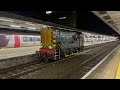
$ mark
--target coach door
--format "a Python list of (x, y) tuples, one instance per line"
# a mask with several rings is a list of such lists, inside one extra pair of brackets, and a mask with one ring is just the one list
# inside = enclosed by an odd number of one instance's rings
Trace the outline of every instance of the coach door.
[(15, 35), (14, 37), (15, 45), (14, 47), (20, 47), (20, 36), (19, 35)]

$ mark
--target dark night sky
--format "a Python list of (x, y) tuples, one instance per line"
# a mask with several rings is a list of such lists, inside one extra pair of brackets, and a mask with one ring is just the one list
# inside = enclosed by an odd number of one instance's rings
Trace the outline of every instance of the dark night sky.
[[(10, 12), (21, 15), (28, 17), (30, 17), (46, 21), (52, 22), (58, 24), (66, 25), (67, 26), (74, 27), (74, 22), (76, 22), (76, 27), (76, 28), (85, 30), (89, 31), (93, 31), (94, 32), (106, 34), (110, 35), (114, 34), (118, 35), (115, 31), (108, 26), (102, 21), (92, 13), (89, 11), (77, 11), (76, 16), (75, 15), (73, 11), (58, 11), (51, 13), (53, 14), (47, 15), (46, 15), (45, 11), (28, 11), (20, 12), (14, 11), (10, 11)], [(60, 20), (57, 18), (61, 17), (64, 17), (64, 16), (68, 17), (64, 20)], [(76, 17), (76, 21), (75, 20)]]

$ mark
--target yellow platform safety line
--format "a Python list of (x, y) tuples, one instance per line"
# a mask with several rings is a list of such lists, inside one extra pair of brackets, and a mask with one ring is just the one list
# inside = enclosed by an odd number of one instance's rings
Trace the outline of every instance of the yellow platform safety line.
[(115, 79), (120, 79), (120, 61), (119, 63), (116, 75)]

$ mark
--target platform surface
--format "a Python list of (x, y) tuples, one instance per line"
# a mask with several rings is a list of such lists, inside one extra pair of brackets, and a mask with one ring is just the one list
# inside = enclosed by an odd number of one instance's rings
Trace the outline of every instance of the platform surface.
[(83, 79), (120, 79), (120, 45), (114, 49), (109, 55), (104, 58), (103, 62), (99, 62), (102, 64), (97, 63), (99, 64), (97, 65), (90, 71), (86, 74), (87, 75), (82, 78)]
[(4, 48), (0, 49), (0, 60), (3, 59), (14, 57), (21, 56), (28, 55), (36, 53), (36, 50), (39, 50), (40, 46), (35, 46), (31, 47), (26, 47), (12, 48)]

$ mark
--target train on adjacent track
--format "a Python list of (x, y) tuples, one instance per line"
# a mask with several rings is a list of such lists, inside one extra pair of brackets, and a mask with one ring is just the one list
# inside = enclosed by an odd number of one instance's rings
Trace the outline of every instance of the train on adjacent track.
[(4, 32), (0, 32), (0, 48), (14, 48), (21, 47), (36, 46), (40, 46), (40, 39), (41, 39), (39, 34), (35, 34), (27, 33), (23, 32), (25, 33), (22, 32), (8, 31)]
[(97, 44), (108, 42), (110, 42), (118, 40), (118, 38), (113, 36), (103, 35), (98, 34), (94, 33), (82, 32), (83, 31), (66, 30), (58, 28), (50, 27), (46, 27), (41, 30), (41, 48), (37, 51), (36, 52), (40, 57), (43, 60), (47, 62), (48, 61), (54, 60), (58, 60), (63, 58), (68, 57), (72, 55), (74, 55), (83, 51), (85, 46)]

